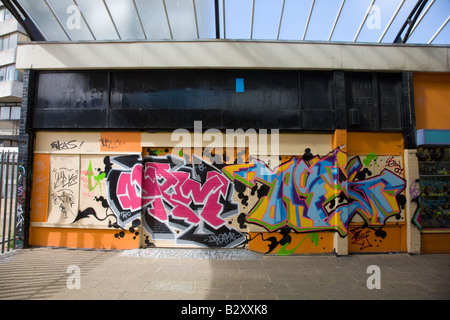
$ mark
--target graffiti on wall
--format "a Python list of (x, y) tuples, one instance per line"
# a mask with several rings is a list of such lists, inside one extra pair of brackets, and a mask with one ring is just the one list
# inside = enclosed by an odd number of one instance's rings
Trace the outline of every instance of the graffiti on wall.
[(76, 216), (78, 208), (79, 194), (79, 158), (68, 156), (59, 156), (50, 158), (50, 201), (48, 218), (48, 222), (57, 223), (65, 223), (72, 222)]
[[(249, 235), (248, 243), (260, 241), (260, 244), (255, 244), (254, 247), (259, 251), (266, 254), (276, 252), (277, 255), (291, 255), (299, 248), (309, 244), (317, 248), (323, 239), (317, 232), (313, 232), (301, 234), (292, 233), (290, 228), (283, 228), (275, 233), (259, 232), (253, 235)], [(323, 246), (323, 253), (327, 249)], [(321, 251), (316, 249), (318, 253)]]
[[(170, 155), (169, 149), (162, 148), (151, 152), (143, 160), (140, 154), (109, 156), (75, 155), (50, 157), (49, 206), (48, 222), (87, 226), (110, 227), (119, 230), (114, 236), (119, 239), (125, 236), (128, 229), (135, 239), (142, 231), (141, 238), (144, 246), (165, 245), (178, 245), (225, 248), (256, 245), (260, 248), (267, 247), (267, 251), (285, 255), (309, 245), (324, 251), (324, 244), (330, 241), (328, 235), (324, 241), (319, 231), (337, 231), (342, 238), (348, 236), (351, 243), (363, 249), (374, 246), (374, 237), (384, 238), (387, 234), (381, 229), (389, 218), (400, 216), (405, 200), (403, 194), (405, 183), (399, 157), (380, 157), (376, 155), (350, 157), (338, 148), (324, 156), (313, 155), (309, 150), (302, 156), (280, 156), (280, 166), (272, 168), (260, 159), (245, 156), (245, 162), (240, 161), (217, 163), (209, 160), (215, 155), (204, 152), (203, 157), (179, 153)], [(351, 221), (355, 222), (357, 216), (363, 227), (349, 229)]]
[(348, 226), (353, 217), (358, 213), (371, 226), (381, 227), (389, 217), (399, 214), (401, 210), (398, 200), (405, 187), (405, 180), (386, 168), (378, 175), (368, 178), (366, 176), (367, 171), (361, 170), (363, 166), (359, 157), (355, 157), (347, 162), (345, 153), (337, 149), (323, 157), (315, 156), (308, 160), (294, 157), (273, 170), (260, 160), (254, 160), (248, 164), (231, 165), (224, 168), (226, 175), (233, 181), (237, 181), (252, 189), (259, 184), (266, 187), (266, 191), (260, 195), (257, 203), (250, 211), (247, 217), (247, 221), (260, 225), (272, 232), (287, 226), (298, 232), (326, 230), (337, 230), (341, 236), (346, 236), (348, 232)]
[[(257, 158), (248, 163), (224, 165), (219, 168), (194, 155), (191, 163), (187, 159), (169, 154), (164, 156), (150, 155), (143, 162), (137, 155), (110, 157), (110, 164), (120, 165), (107, 170), (108, 203), (120, 227), (142, 218), (143, 227), (150, 235), (152, 240), (168, 240), (180, 244), (191, 244), (210, 247), (234, 247), (251, 240), (246, 234), (245, 222), (258, 225), (270, 232), (289, 230), (296, 232), (311, 232), (335, 230), (343, 237), (349, 234), (348, 226), (353, 217), (358, 214), (369, 228), (381, 228), (388, 218), (399, 215), (404, 204), (405, 180), (391, 170), (396, 168), (399, 174), (401, 170), (393, 158), (389, 158), (384, 169), (378, 174), (370, 176), (371, 172), (364, 167), (359, 157), (354, 157), (347, 161), (347, 154), (337, 149), (325, 156), (292, 157), (273, 170)], [(354, 231), (351, 236), (365, 248), (363, 232)], [(226, 222), (230, 216), (240, 223), (238, 227), (230, 227)], [(251, 204), (247, 214), (241, 213), (240, 207), (246, 207)], [(233, 200), (233, 192), (237, 194), (237, 200)], [(257, 198), (252, 202), (248, 197)]]
[(233, 185), (220, 170), (197, 156), (193, 155), (193, 163), (187, 163), (186, 159), (171, 155), (164, 156), (148, 156), (143, 163), (136, 157), (123, 156), (110, 158), (112, 163), (121, 163), (122, 169), (112, 169), (107, 176), (108, 190), (108, 201), (112, 210), (116, 214), (119, 225), (123, 227), (132, 220), (139, 219), (142, 212), (143, 226), (154, 240), (174, 240), (178, 244), (192, 244), (211, 247), (234, 247), (246, 240), (245, 236), (237, 230), (226, 225), (225, 219), (238, 213), (238, 205), (232, 201)]
[(25, 187), (26, 175), (26, 171), (25, 166), (19, 165), (18, 169), (17, 188), (17, 207), (15, 231), (16, 235), (15, 236), (16, 241), (15, 245), (19, 247), (23, 247), (24, 232), (25, 234), (24, 225), (24, 221), (25, 221), (24, 217), (26, 192)]

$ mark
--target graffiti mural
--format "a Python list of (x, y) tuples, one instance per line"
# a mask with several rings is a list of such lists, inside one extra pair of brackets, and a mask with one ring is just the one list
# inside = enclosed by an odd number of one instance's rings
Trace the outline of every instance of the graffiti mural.
[[(245, 241), (246, 237), (240, 232), (228, 226), (225, 219), (238, 213), (238, 205), (232, 201), (234, 187), (232, 182), (217, 168), (197, 156), (193, 155), (193, 163), (187, 163), (185, 158), (169, 155), (163, 156), (147, 156), (143, 162), (136, 157), (125, 156), (111, 157), (111, 163), (120, 164), (122, 169), (110, 169), (107, 179), (108, 187), (108, 202), (112, 210), (116, 214), (118, 223), (122, 228), (131, 221), (140, 219), (142, 213), (143, 228), (151, 235), (151, 240), (173, 240), (178, 244), (193, 244), (197, 246), (218, 247), (234, 247)], [(147, 245), (151, 244), (147, 239)]]
[[(260, 160), (254, 159), (248, 163), (216, 166), (193, 154), (191, 163), (188, 157), (180, 157), (169, 154), (159, 156), (153, 153), (142, 161), (137, 155), (105, 158), (109, 207), (116, 216), (118, 226), (124, 228), (129, 222), (142, 220), (143, 228), (149, 235), (145, 242), (150, 246), (154, 240), (167, 240), (178, 244), (212, 247), (235, 247), (253, 240), (248, 236), (246, 223), (258, 225), (270, 232), (286, 230), (296, 232), (313, 232), (329, 230), (337, 231), (343, 237), (349, 234), (349, 223), (357, 213), (369, 228), (381, 228), (388, 218), (399, 215), (403, 201), (404, 180), (388, 168), (397, 167), (394, 158), (389, 158), (385, 167), (379, 174), (371, 176), (371, 172), (364, 167), (359, 157), (354, 157), (347, 161), (347, 154), (337, 149), (325, 156), (292, 157), (273, 170)], [(239, 227), (231, 227), (227, 221), (231, 216), (239, 223)], [(364, 241), (359, 233), (352, 232), (352, 238)], [(255, 204), (242, 214), (242, 208), (248, 207), (250, 203)], [(283, 241), (276, 241), (276, 245), (283, 245)], [(234, 190), (238, 196), (233, 198)], [(249, 197), (257, 198), (251, 202)]]
[[(391, 218), (402, 219), (402, 210), (405, 204), (403, 171), (401, 156), (381, 156), (374, 154), (350, 157), (339, 148), (323, 156), (315, 155), (307, 148), (303, 156), (280, 155), (280, 165), (272, 168), (259, 158), (250, 157), (245, 149), (239, 150), (235, 158), (228, 159), (224, 154), (215, 154), (205, 149), (201, 155), (178, 152), (171, 153), (172, 148), (148, 148), (146, 157), (138, 153), (121, 155), (51, 155), (47, 158), (48, 165), (43, 169), (42, 176), (48, 177), (47, 211), (40, 207), (37, 198), (33, 204), (35, 221), (69, 225), (74, 228), (117, 229), (113, 237), (139, 240), (142, 246), (175, 246), (229, 248), (250, 248), (260, 252), (284, 255), (299, 251), (328, 252), (333, 245), (332, 232), (338, 232), (341, 237), (349, 237), (349, 243), (358, 250), (376, 248), (386, 237), (386, 221)], [(37, 193), (38, 180), (36, 175), (34, 185)], [(211, 161), (218, 157), (224, 161)]]
[[(105, 171), (107, 174), (107, 189), (108, 203), (111, 209), (117, 218), (117, 224), (122, 227), (135, 220), (140, 220), (142, 205), (142, 164), (139, 155), (125, 155), (127, 156), (105, 157)], [(112, 168), (113, 163), (118, 166)]]
[(401, 209), (398, 201), (405, 186), (405, 181), (397, 175), (388, 169), (383, 169), (380, 174), (366, 179), (367, 169), (362, 170), (363, 166), (359, 157), (355, 157), (346, 162), (347, 154), (337, 149), (323, 157), (316, 156), (309, 159), (294, 157), (273, 170), (260, 160), (254, 160), (248, 164), (231, 165), (224, 168), (224, 173), (233, 181), (237, 181), (249, 188), (254, 188), (258, 185), (265, 186), (265, 192), (259, 194), (259, 200), (250, 211), (246, 221), (261, 225), (270, 232), (276, 231), (283, 227), (289, 227), (298, 232), (304, 232), (330, 230), (337, 230), (341, 236), (346, 236), (348, 232), (348, 226), (354, 215), (359, 214), (369, 226), (382, 227), (389, 217), (400, 214)]

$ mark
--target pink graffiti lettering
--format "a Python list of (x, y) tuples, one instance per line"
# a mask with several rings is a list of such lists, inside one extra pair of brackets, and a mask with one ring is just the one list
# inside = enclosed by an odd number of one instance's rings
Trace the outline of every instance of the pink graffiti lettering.
[[(131, 170), (121, 172), (117, 181), (116, 192), (117, 198), (122, 209), (134, 212), (143, 208), (147, 208), (147, 213), (162, 222), (168, 222), (169, 214), (176, 218), (183, 219), (192, 224), (198, 224), (203, 220), (215, 228), (224, 224), (225, 220), (219, 217), (223, 210), (223, 206), (220, 202), (220, 197), (226, 197), (230, 182), (220, 171), (207, 171), (206, 180), (202, 183), (192, 178), (190, 172), (173, 170), (168, 163), (147, 162), (144, 168), (142, 164), (135, 164)], [(195, 210), (196, 206), (202, 209)]]
[(181, 171), (174, 171), (170, 172), (170, 166), (166, 163), (146, 163), (144, 178), (144, 195), (149, 199), (153, 199), (153, 207), (149, 209), (149, 213), (159, 220), (164, 221), (168, 220), (167, 210), (163, 204), (165, 202), (174, 208), (170, 211), (174, 217), (185, 219), (191, 223), (198, 224), (201, 220), (194, 210), (189, 207), (191, 203), (204, 205), (200, 215), (203, 219), (213, 226), (217, 227), (223, 224), (224, 220), (218, 217), (224, 207), (219, 202), (220, 195), (225, 196), (230, 182), (223, 176), (219, 172), (211, 171), (207, 173), (206, 181), (202, 186), (200, 182), (194, 180), (189, 177), (189, 173)]
[(142, 206), (141, 195), (142, 166), (141, 164), (137, 164), (133, 167), (131, 172), (127, 172), (125, 171), (120, 174), (117, 185), (117, 197), (123, 209), (127, 209), (131, 211), (139, 210)]

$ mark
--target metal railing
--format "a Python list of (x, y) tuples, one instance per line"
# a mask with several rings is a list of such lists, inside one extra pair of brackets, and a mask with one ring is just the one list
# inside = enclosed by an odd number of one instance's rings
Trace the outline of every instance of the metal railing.
[(19, 189), (23, 187), (19, 184), (21, 172), (19, 169), (18, 152), (2, 151), (0, 154), (0, 196), (1, 194), (0, 203), (0, 232), (1, 254), (15, 249), (16, 243), (15, 230), (16, 230), (18, 207), (18, 203), (17, 199), (21, 192), (23, 191)]

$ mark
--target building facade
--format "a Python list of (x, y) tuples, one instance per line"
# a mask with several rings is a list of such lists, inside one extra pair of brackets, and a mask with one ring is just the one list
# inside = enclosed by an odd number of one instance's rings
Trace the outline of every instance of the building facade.
[(226, 41), (158, 41), (154, 42), (24, 43), (19, 46), (17, 67), (24, 71), (25, 88), (23, 97), (20, 141), (22, 165), (25, 171), (22, 238), (27, 245), (87, 248), (125, 249), (145, 247), (183, 247), (242, 248), (268, 254), (391, 252), (449, 252), (447, 189), (448, 134), (449, 48), (405, 45), (379, 45)]
[(20, 124), (20, 115), (22, 92), (22, 85), (23, 73), (15, 68), (17, 45), (18, 41), (26, 41), (28, 38), (24, 30), (11, 14), (9, 10), (0, 4), (0, 109), (0, 147), (18, 147), (18, 140)]

